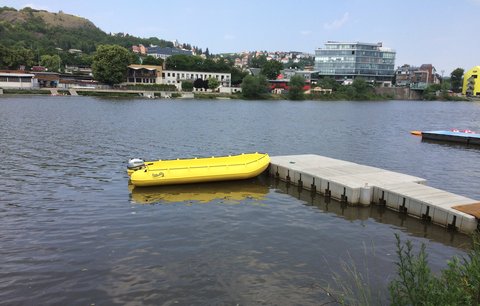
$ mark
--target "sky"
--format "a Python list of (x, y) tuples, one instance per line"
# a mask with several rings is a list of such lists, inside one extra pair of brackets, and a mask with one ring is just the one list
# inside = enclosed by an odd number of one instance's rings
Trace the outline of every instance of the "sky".
[(210, 53), (222, 53), (261, 50), (274, 51), (300, 51), (313, 54), (317, 48), (322, 48), (327, 41), (363, 42), (375, 43), (382, 42), (384, 47), (392, 48), (397, 52), (395, 66), (409, 64), (415, 66), (423, 64), (433, 64), (439, 74), (449, 75), (451, 71), (458, 67), (468, 70), (474, 66), (480, 65), (480, 41), (478, 32), (480, 23), (480, 0), (403, 0), (399, 1), (377, 0), (245, 0), (239, 1), (199, 0), (144, 0), (140, 1), (88, 0), (77, 1), (59, 0), (0, 0), (0, 6), (9, 6), (18, 9), (27, 6), (54, 12), (58, 11), (87, 18), (104, 31), (114, 33), (123, 32), (142, 37), (156, 37), (197, 46), (205, 50), (208, 46)]

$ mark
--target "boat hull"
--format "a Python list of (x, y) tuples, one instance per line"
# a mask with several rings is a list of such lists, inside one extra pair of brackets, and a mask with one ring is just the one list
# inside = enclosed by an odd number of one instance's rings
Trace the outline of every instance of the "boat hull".
[(204, 158), (184, 159), (147, 162), (145, 168), (132, 172), (130, 178), (132, 184), (136, 186), (154, 186), (163, 185), (186, 184), (206, 182), (237, 180), (248, 179), (257, 176), (267, 169), (270, 162), (269, 154), (256, 153), (231, 156)]

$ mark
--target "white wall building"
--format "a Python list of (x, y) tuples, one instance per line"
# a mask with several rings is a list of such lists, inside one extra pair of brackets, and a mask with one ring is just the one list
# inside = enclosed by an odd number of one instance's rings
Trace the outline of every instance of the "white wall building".
[(193, 82), (198, 79), (207, 80), (212, 77), (212, 78), (216, 78), (219, 82), (219, 87), (226, 87), (231, 88), (231, 73), (226, 73), (204, 72), (185, 71), (164, 70), (162, 73), (162, 84), (172, 84), (176, 86), (181, 91), (181, 85), (182, 81), (189, 81)]
[[(145, 65), (128, 65), (128, 75), (125, 84), (144, 84), (148, 85), (157, 84), (161, 84), (174, 85), (180, 92), (182, 89), (182, 81), (188, 81), (194, 83), (197, 79), (206, 80), (213, 78), (217, 79), (219, 83), (219, 92), (228, 92), (232, 93), (238, 91), (238, 88), (231, 88), (231, 73), (202, 72), (194, 71), (185, 71), (163, 70), (161, 66)], [(194, 88), (194, 91), (212, 91), (201, 88)]]
[(21, 73), (0, 72), (0, 88), (12, 88), (27, 89), (31, 89), (35, 87), (35, 83), (34, 74), (22, 73)]

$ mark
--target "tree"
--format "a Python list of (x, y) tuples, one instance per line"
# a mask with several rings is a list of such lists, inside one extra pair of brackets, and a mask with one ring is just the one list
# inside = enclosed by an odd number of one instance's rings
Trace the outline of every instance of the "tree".
[(127, 71), (127, 67), (134, 59), (129, 51), (126, 49), (117, 45), (99, 45), (94, 55), (92, 68), (93, 74), (95, 79), (101, 82), (112, 85), (114, 84), (118, 84), (126, 80)]
[(442, 85), (440, 84), (431, 84), (424, 90), (422, 94), (422, 98), (425, 100), (437, 100), (437, 92), (441, 91)]
[(259, 99), (263, 98), (265, 94), (268, 90), (268, 84), (267, 80), (264, 75), (255, 76), (247, 75), (243, 80), (241, 87), (242, 89), (242, 94), (245, 98), (250, 99)]
[(232, 67), (230, 71), (231, 75), (231, 84), (233, 85), (237, 85), (241, 84), (243, 79), (248, 73), (241, 70), (235, 67)]
[(304, 95), (304, 91), (303, 89), (305, 85), (305, 79), (300, 75), (295, 75), (293, 76), (292, 76), (289, 83), (288, 98), (291, 100), (304, 100), (305, 96)]
[(173, 55), (167, 58), (165, 63), (166, 65), (166, 69), (169, 70), (192, 71), (200, 71), (203, 64), (203, 59), (199, 56), (195, 56), (183, 54), (176, 54), (178, 55)]
[(326, 76), (328, 77), (323, 77), (320, 79), (319, 79), (317, 84), (321, 87), (325, 89), (329, 89), (336, 90), (341, 86), (334, 78), (330, 77)]
[(265, 63), (262, 68), (261, 73), (267, 77), (269, 79), (276, 79), (280, 72), (283, 68), (283, 65), (279, 62), (275, 60), (270, 60)]
[(207, 89), (208, 87), (208, 82), (206, 79), (205, 81), (200, 78), (199, 78), (194, 81), (193, 86), (195, 88), (200, 88)]
[(0, 45), (0, 67), (5, 67), (11, 69), (18, 69), (22, 65), (27, 67), (31, 67), (34, 63), (34, 54), (32, 50), (21, 47), (13, 47), (9, 48)]
[(219, 87), (220, 83), (217, 79), (218, 78), (210, 77), (208, 79), (208, 88), (212, 90), (213, 91)]
[(59, 72), (61, 64), (61, 59), (59, 55), (42, 55), (40, 59), (40, 65), (45, 67), (49, 70), (47, 71), (52, 71)]
[(189, 92), (193, 91), (193, 87), (194, 87), (193, 83), (190, 81), (182, 81), (182, 91), (187, 91)]
[(249, 66), (252, 68), (263, 68), (264, 65), (268, 62), (266, 57), (265, 55), (261, 55), (257, 57), (257, 56), (251, 58)]
[(369, 94), (370, 94), (372, 90), (370, 85), (362, 78), (355, 78), (351, 86), (352, 87), (354, 91), (353, 95), (355, 96), (351, 97), (357, 100), (368, 100), (369, 98)]
[(92, 66), (93, 60), (93, 56), (86, 54), (81, 54), (78, 58), (79, 65), (86, 66)]
[(143, 59), (142, 64), (147, 65), (153, 65), (162, 66), (163, 64), (163, 59), (159, 58), (158, 59), (150, 55), (149, 55)]
[(464, 69), (461, 68), (457, 68), (451, 72), (451, 81), (452, 91), (457, 93), (460, 92), (463, 85), (463, 79)]

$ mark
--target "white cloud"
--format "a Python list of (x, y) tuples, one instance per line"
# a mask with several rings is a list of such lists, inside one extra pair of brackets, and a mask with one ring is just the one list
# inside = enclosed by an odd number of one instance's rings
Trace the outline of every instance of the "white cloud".
[(301, 33), (300, 34), (303, 36), (307, 36), (311, 34), (313, 32), (309, 30), (303, 30), (299, 32)]
[(349, 12), (347, 12), (343, 14), (343, 16), (339, 19), (337, 19), (330, 23), (326, 23), (324, 24), (324, 28), (328, 30), (333, 30), (341, 28), (342, 26), (346, 24), (346, 23), (349, 19)]
[(225, 34), (224, 37), (225, 40), (234, 40), (235, 38), (235, 36), (231, 34)]

